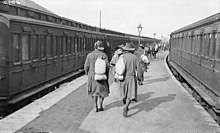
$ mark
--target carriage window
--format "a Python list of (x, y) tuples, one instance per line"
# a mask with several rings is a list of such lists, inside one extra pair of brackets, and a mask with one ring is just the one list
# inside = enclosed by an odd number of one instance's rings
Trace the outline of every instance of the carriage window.
[(59, 54), (62, 55), (63, 55), (63, 48), (62, 41), (62, 37), (59, 36), (58, 39), (58, 44)]
[(211, 57), (215, 56), (216, 43), (217, 39), (217, 33), (213, 33), (211, 39), (210, 51), (209, 52), (210, 56), (213, 56)]
[(181, 51), (185, 51), (186, 44), (185, 39), (186, 41), (186, 36), (184, 36), (182, 40), (182, 46)]
[(217, 38), (218, 43), (216, 43), (216, 53), (215, 54), (217, 59), (220, 59), (220, 34), (219, 32), (217, 36), (218, 40)]
[(71, 48), (70, 43), (71, 45), (70, 38), (68, 37), (66, 37), (66, 45), (67, 43), (66, 48), (67, 54), (70, 54)]
[(75, 40), (73, 36), (71, 39), (72, 51), (72, 53), (75, 53)]
[(179, 50), (182, 50), (183, 44), (183, 37), (180, 37), (179, 40), (180, 40), (179, 43)]
[(204, 49), (204, 54), (205, 56), (209, 56), (209, 52), (211, 39), (211, 34), (207, 34), (206, 37), (206, 39)]
[(67, 46), (66, 41), (66, 37), (63, 37), (63, 42), (62, 40), (63, 48), (63, 55), (67, 54), (66, 53), (66, 44)]
[(83, 50), (85, 53), (86, 49), (86, 40), (87, 39), (83, 38)]
[(80, 52), (81, 52), (81, 40), (80, 36), (77, 40), (77, 46), (78, 44), (77, 49), (78, 47), (77, 51)]
[(41, 35), (40, 38), (41, 52), (41, 58), (44, 58), (46, 56), (45, 51), (45, 36)]
[(78, 44), (77, 46), (78, 42), (78, 37), (76, 37), (75, 40), (75, 53), (79, 52), (78, 51), (78, 46), (77, 48)]
[(197, 35), (196, 44), (196, 51), (195, 51), (197, 55), (200, 54), (200, 35)]
[(78, 46), (78, 52), (81, 52), (82, 46), (81, 37), (78, 38), (78, 44), (77, 42)]
[(207, 37), (204, 33), (202, 36), (202, 40), (201, 44), (202, 42), (201, 47), (201, 55), (205, 55), (205, 51), (203, 50), (205, 50), (206, 38)]
[(13, 56), (14, 62), (19, 62), (20, 60), (20, 49), (19, 38), (19, 34), (13, 34)]
[(53, 56), (57, 56), (57, 37), (55, 35), (53, 38), (53, 42), (52, 46)]
[(191, 48), (192, 38), (190, 35), (188, 38), (187, 51), (190, 52)]
[(56, 51), (57, 55), (56, 53), (57, 57), (59, 55), (60, 45), (59, 38), (60, 37), (56, 36), (56, 42), (57, 44), (56, 49), (57, 47)]
[(191, 51), (193, 53), (195, 53), (196, 44), (196, 40), (197, 36), (195, 36), (197, 35), (193, 36), (192, 42)]
[[(90, 42), (90, 51), (93, 50), (93, 42), (92, 41), (93, 39), (91, 37)], [(112, 47), (114, 46), (112, 45), (111, 45)]]
[(30, 39), (29, 35), (22, 35), (22, 60), (30, 60)]
[(203, 35), (201, 33), (199, 40), (200, 47), (199, 48), (199, 54), (202, 55), (203, 55)]
[(80, 40), (81, 44), (80, 43), (81, 46), (81, 52), (83, 52), (84, 48), (84, 38), (81, 38), (81, 42)]
[(176, 46), (176, 38), (173, 38), (172, 40), (173, 44), (172, 42), (172, 48), (175, 48)]
[(33, 35), (32, 48), (32, 52), (31, 50), (32, 56), (33, 59), (37, 59), (38, 47), (39, 49), (38, 42), (38, 36), (37, 35)]
[(51, 52), (52, 54), (51, 50), (52, 52), (51, 47), (52, 49), (51, 45), (52, 47), (52, 37), (51, 36), (47, 36), (46, 39), (47, 39), (46, 42), (47, 40), (46, 46), (47, 44), (47, 57), (51, 57)]
[(89, 38), (85, 38), (85, 49), (86, 53), (88, 50), (89, 52), (88, 43)]

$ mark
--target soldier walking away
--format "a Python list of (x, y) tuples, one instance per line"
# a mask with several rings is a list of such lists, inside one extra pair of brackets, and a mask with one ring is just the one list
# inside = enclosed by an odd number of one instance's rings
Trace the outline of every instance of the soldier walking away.
[(139, 85), (143, 85), (144, 77), (144, 72), (146, 71), (146, 67), (145, 64), (141, 59), (142, 55), (148, 56), (147, 55), (145, 51), (144, 46), (143, 44), (140, 44), (138, 49), (136, 50), (134, 54), (138, 57), (140, 64), (141, 68), (140, 75), (140, 80), (138, 82)]
[[(115, 74), (115, 66), (119, 58), (123, 53), (123, 51), (122, 47), (124, 47), (124, 45), (120, 45), (115, 48), (116, 49), (114, 53), (110, 62), (110, 65), (112, 66), (112, 70), (114, 76)], [(116, 82), (116, 79), (115, 80)]]
[[(109, 63), (107, 55), (102, 51), (104, 51), (104, 47), (102, 42), (100, 41), (96, 41), (94, 45), (95, 50), (88, 54), (86, 58), (84, 66), (85, 74), (88, 75), (88, 79), (87, 86), (88, 94), (94, 99), (96, 112), (103, 111), (103, 104), (104, 98), (108, 96), (109, 94), (109, 86), (108, 79), (109, 69), (110, 63)], [(95, 80), (95, 63), (98, 58), (100, 58), (100, 57), (105, 61), (106, 65), (106, 70), (105, 75), (106, 73), (107, 79), (105, 80)]]
[(126, 117), (128, 112), (129, 106), (132, 100), (135, 101), (137, 101), (137, 79), (140, 80), (140, 69), (141, 69), (138, 57), (135, 55), (134, 54), (135, 49), (132, 43), (126, 43), (125, 47), (123, 47), (124, 52), (123, 56), (124, 66), (125, 64), (124, 80), (123, 80), (119, 82), (121, 99), (122, 99), (124, 104), (123, 111), (123, 116)]
[(119, 58), (119, 56), (123, 54), (123, 49), (121, 48), (125, 46), (123, 44), (118, 46), (115, 48), (115, 51), (110, 62), (110, 65), (115, 66), (116, 63)]

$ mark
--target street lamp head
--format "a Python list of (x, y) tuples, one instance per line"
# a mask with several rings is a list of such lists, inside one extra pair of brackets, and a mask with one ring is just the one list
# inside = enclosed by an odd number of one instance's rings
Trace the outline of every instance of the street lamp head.
[(143, 27), (142, 27), (140, 23), (138, 27), (137, 27), (139, 35), (141, 32)]

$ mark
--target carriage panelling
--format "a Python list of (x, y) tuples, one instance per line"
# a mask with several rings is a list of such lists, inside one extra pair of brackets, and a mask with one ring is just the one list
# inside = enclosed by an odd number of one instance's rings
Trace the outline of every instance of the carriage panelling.
[(62, 73), (65, 74), (71, 72), (73, 67), (73, 63), (71, 59), (71, 53), (70, 49), (71, 39), (69, 31), (65, 31), (61, 39), (62, 39), (61, 44), (62, 42), (63, 52), (63, 58), (62, 56), (63, 61), (62, 59), (63, 64), (62, 69)]
[(202, 42), (201, 53), (202, 51), (201, 56), (201, 66), (200, 71), (201, 75), (200, 79), (204, 85), (205, 85), (210, 88), (212, 87), (210, 86), (213, 79), (213, 61), (210, 57), (209, 54), (211, 42), (212, 36), (212, 27), (208, 27), (206, 28), (205, 29), (205, 30), (203, 34), (203, 39), (201, 40), (205, 42), (203, 44)]
[[(220, 94), (220, 81), (219, 83), (220, 79), (220, 26), (218, 30), (216, 33), (215, 38), (216, 36), (216, 40), (215, 55), (215, 59), (214, 61), (215, 65), (214, 63), (213, 76), (213, 83), (212, 81), (215, 91), (219, 92), (217, 93)], [(219, 96), (220, 98), (220, 95)]]
[(188, 68), (188, 66), (187, 66), (189, 62), (189, 58), (190, 60), (189, 55), (187, 50), (187, 46), (189, 37), (188, 33), (184, 33), (183, 40), (183, 45), (181, 50), (182, 52), (182, 57), (181, 64), (183, 67), (184, 68)]
[(8, 26), (3, 22), (0, 22), (0, 97), (3, 97), (8, 95), (8, 89), (9, 85), (8, 85), (10, 77), (9, 72), (10, 67), (9, 65), (10, 61), (11, 61), (9, 57), (11, 52), (10, 52), (9, 48), (10, 42), (10, 34)]
[(200, 57), (200, 52), (199, 48), (200, 50), (201, 40), (200, 42), (201, 36), (201, 30), (199, 29), (195, 31), (192, 38), (193, 46), (192, 44), (191, 59), (191, 73), (194, 77), (199, 79), (200, 75), (200, 63), (201, 59), (200, 61), (201, 55)]
[(182, 65), (179, 65), (179, 67), (185, 69), (183, 70), (188, 71), (188, 76), (192, 78), (194, 82), (195, 83), (207, 94), (217, 102), (219, 101), (220, 91), (220, 82), (219, 84), (220, 78), (220, 60), (219, 62), (220, 54), (220, 41), (219, 36), (220, 38), (219, 31), (219, 17), (219, 13), (185, 27), (173, 32), (172, 34), (171, 43), (170, 57), (172, 61), (177, 62), (179, 56), (174, 52), (176, 47), (172, 47), (175, 45), (176, 39), (175, 39), (177, 35), (182, 33), (191, 32), (192, 36), (192, 37), (187, 38), (188, 41), (183, 41), (187, 46), (182, 45)]

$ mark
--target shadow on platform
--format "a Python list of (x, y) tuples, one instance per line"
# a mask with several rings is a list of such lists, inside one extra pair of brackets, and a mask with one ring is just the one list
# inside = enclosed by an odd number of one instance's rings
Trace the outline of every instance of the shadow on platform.
[[(143, 84), (149, 84), (157, 82), (163, 82), (168, 80), (169, 79), (171, 78), (169, 77), (165, 77), (161, 78), (158, 78), (147, 80), (144, 81)], [(150, 77), (147, 77), (144, 79), (148, 78)]]
[(142, 111), (150, 111), (152, 110), (161, 104), (164, 103), (171, 101), (175, 99), (176, 94), (168, 94), (168, 96), (158, 97), (152, 99), (146, 100), (145, 100), (139, 104), (135, 105), (135, 106), (130, 108), (130, 110), (134, 109), (138, 109), (137, 111), (127, 116), (129, 117), (141, 112)]
[[(123, 102), (121, 101), (123, 100), (118, 100), (114, 102), (107, 105), (106, 104), (105, 110), (107, 110), (111, 108), (124, 106)], [(144, 94), (140, 94), (137, 96), (137, 100), (138, 102), (143, 101), (150, 98), (150, 96), (155, 92), (149, 92)]]

